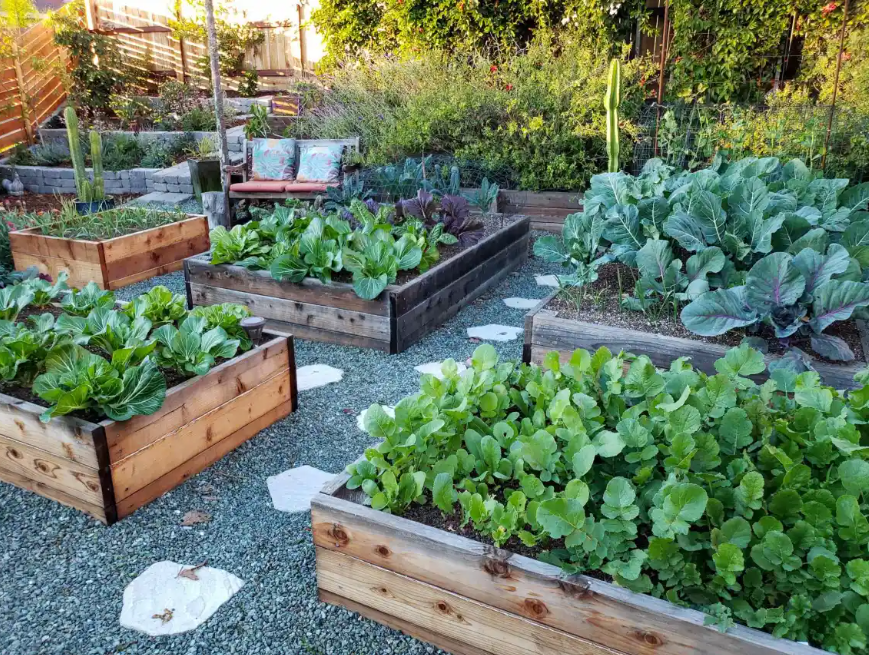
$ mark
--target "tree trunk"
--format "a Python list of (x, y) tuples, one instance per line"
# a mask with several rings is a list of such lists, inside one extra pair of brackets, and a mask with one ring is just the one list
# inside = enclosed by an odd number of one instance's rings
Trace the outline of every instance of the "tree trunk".
[[(219, 49), (214, 12), (213, 0), (204, 0), (208, 45), (217, 130), (217, 144), (221, 166), (221, 178), (225, 180), (225, 171), (229, 163), (226, 133), (224, 118), (224, 106), (219, 63)], [(228, 189), (226, 183), (223, 190), (225, 209), (225, 215), (229, 217)]]
[(230, 229), (230, 219), (226, 211), (227, 207), (224, 194), (221, 192), (205, 192), (201, 193), (203, 212), (207, 218), (208, 224), (210, 231), (219, 226)]

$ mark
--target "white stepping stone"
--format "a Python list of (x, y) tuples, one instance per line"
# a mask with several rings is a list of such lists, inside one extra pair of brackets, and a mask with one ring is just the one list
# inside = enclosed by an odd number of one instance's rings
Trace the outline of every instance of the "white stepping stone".
[[(431, 362), (414, 367), (416, 371), (420, 372), (422, 374), (429, 374), (433, 375), (439, 379), (443, 380), (445, 377), (442, 371), (442, 366), (443, 362)], [(457, 371), (460, 376), (468, 367), (462, 362), (456, 362)]]
[(540, 299), (531, 299), (515, 297), (503, 299), (504, 304), (509, 308), (526, 310), (535, 307), (540, 301)]
[[(244, 581), (227, 571), (206, 566), (199, 568), (170, 561), (161, 561), (150, 566), (127, 586), (123, 595), (123, 605), (120, 617), (121, 626), (153, 636), (178, 634), (195, 629), (207, 620), (244, 585)], [(183, 571), (189, 571), (183, 576), (178, 575)]]
[[(367, 413), (368, 409), (361, 411), (357, 416), (357, 425), (360, 431), (365, 432), (364, 425), (364, 420)], [(393, 418), (395, 417), (395, 408), (392, 406), (382, 406), (386, 414)]]
[(469, 337), (489, 341), (505, 342), (517, 339), (519, 335), (523, 333), (523, 328), (492, 324), (489, 325), (467, 328), (467, 333)]
[(303, 391), (341, 381), (343, 377), (343, 370), (322, 364), (315, 364), (301, 367), (297, 369), (297, 385), (298, 391)]
[(274, 508), (280, 511), (294, 513), (309, 511), (311, 500), (334, 475), (310, 466), (304, 465), (267, 478), (267, 484)]
[(535, 276), (535, 280), (538, 286), (555, 287), (555, 288), (559, 287), (558, 280), (556, 275), (539, 275)]

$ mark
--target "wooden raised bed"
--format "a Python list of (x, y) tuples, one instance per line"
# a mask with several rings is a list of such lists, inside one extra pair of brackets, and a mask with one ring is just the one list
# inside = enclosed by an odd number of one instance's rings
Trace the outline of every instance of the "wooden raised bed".
[[(568, 360), (574, 350), (581, 348), (593, 352), (600, 347), (605, 346), (615, 353), (621, 351), (647, 355), (657, 367), (667, 368), (674, 359), (684, 356), (690, 357), (694, 367), (708, 374), (716, 374), (714, 362), (723, 357), (731, 347), (697, 340), (662, 335), (631, 329), (561, 318), (544, 308), (559, 292), (554, 291), (526, 314), (524, 326), (525, 341), (523, 351), (523, 362), (541, 364), (549, 351), (558, 351), (563, 362)], [(834, 364), (815, 360), (812, 365), (820, 375), (822, 383), (840, 389), (856, 388), (853, 375), (866, 367), (866, 363)], [(861, 336), (864, 351), (869, 357), (869, 331), (864, 321), (857, 319), (856, 324)], [(779, 358), (775, 355), (765, 355), (767, 363)], [(757, 376), (758, 381), (765, 379), (766, 375)]]
[(531, 217), (531, 230), (541, 230), (561, 234), (565, 217), (576, 212), (583, 211), (582, 194), (578, 192), (538, 192), (507, 190), (500, 190), (498, 198), (499, 210), (506, 214), (519, 214)]
[(528, 256), (530, 220), (526, 217), (504, 217), (504, 226), (476, 245), (463, 251), (403, 285), (391, 285), (375, 300), (363, 300), (356, 295), (351, 284), (338, 282), (326, 285), (315, 279), (308, 279), (299, 284), (275, 281), (268, 271), (251, 271), (235, 265), (211, 265), (207, 256), (195, 257), (184, 261), (189, 306), (235, 302), (247, 305), (255, 315), (267, 318), (267, 324), (302, 338), (381, 350), (391, 353), (401, 352), (453, 316), (462, 308), (496, 285), (525, 262)]
[(283, 334), (267, 333), (262, 344), (200, 376), (169, 389), (162, 407), (150, 416), (137, 416), (125, 422), (105, 420), (97, 424), (69, 416), (58, 417), (45, 424), (38, 419), (44, 408), (0, 393), (0, 479), (87, 513), (110, 525), (160, 496), (207, 467), (268, 426), (297, 409), (297, 393), (293, 338)]
[(820, 655), (823, 651), (741, 626), (724, 633), (703, 625), (705, 615), (586, 576), (565, 574), (560, 568), (358, 504), (360, 493), (346, 490), (347, 475), (336, 476), (311, 502), (319, 599), (348, 609), (458, 655), (698, 655)]
[(23, 270), (33, 265), (54, 279), (61, 270), (69, 273), (68, 285), (80, 288), (92, 280), (103, 289), (115, 289), (159, 275), (180, 270), (186, 257), (207, 251), (210, 247), (208, 223), (205, 215), (190, 215), (188, 219), (174, 223), (102, 241), (93, 241), (47, 236), (40, 233), (38, 227), (10, 232), (9, 239), (16, 270)]

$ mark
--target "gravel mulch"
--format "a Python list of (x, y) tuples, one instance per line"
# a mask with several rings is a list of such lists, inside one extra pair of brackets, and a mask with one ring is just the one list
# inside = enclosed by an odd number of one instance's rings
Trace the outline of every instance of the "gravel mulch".
[[(522, 326), (525, 311), (505, 307), (503, 297), (544, 298), (552, 289), (536, 286), (533, 275), (557, 273), (556, 267), (531, 259), (524, 268), (400, 356), (306, 341), (296, 341), (297, 365), (327, 364), (344, 370), (343, 381), (300, 393), (300, 411), (268, 428), (205, 471), (109, 529), (75, 510), (0, 482), (0, 652), (4, 655), (165, 655), (223, 655), (232, 653), (256, 655), (375, 655), (440, 653), (437, 649), (344, 610), (318, 602), (309, 514), (286, 514), (273, 510), (265, 478), (303, 464), (338, 473), (373, 441), (356, 427), (356, 415), (373, 403), (393, 404), (416, 389), (419, 377), (413, 366), (450, 357), (462, 361), (479, 345), (466, 338), (466, 327), (490, 324)], [(123, 588), (150, 565), (162, 559), (194, 565), (208, 559), (208, 565), (227, 570), (245, 580), (245, 586), (199, 629), (178, 636), (153, 638), (119, 627)], [(116, 296), (127, 300), (159, 283), (183, 294), (183, 274), (174, 273), (121, 289)], [(180, 527), (183, 514), (200, 509), (213, 517), (210, 522), (190, 527)], [(520, 358), (522, 336), (514, 341), (492, 344), (505, 358)]]

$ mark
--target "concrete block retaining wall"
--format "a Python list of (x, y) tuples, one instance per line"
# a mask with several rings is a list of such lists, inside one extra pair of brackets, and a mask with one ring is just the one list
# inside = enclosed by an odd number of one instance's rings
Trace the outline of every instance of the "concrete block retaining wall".
[[(0, 176), (12, 178), (16, 172), (29, 192), (52, 194), (68, 194), (76, 192), (73, 168), (30, 166), (12, 166), (5, 164), (0, 166)], [(154, 177), (161, 169), (137, 168), (128, 170), (104, 172), (105, 193), (110, 195), (125, 194), (144, 194), (154, 190)], [(92, 175), (92, 169), (88, 168), (88, 173)]]
[[(116, 135), (136, 136), (143, 141), (160, 141), (167, 144), (184, 135), (184, 132), (172, 131), (143, 131), (136, 133), (129, 131), (107, 131), (100, 134), (105, 141)], [(66, 129), (53, 129), (39, 128), (40, 141), (45, 145), (52, 145), (68, 150), (68, 139)], [(244, 126), (237, 126), (227, 130), (228, 148), (230, 152), (241, 152), (244, 140)], [(216, 144), (216, 132), (197, 131), (191, 133), (198, 142), (208, 137)]]

